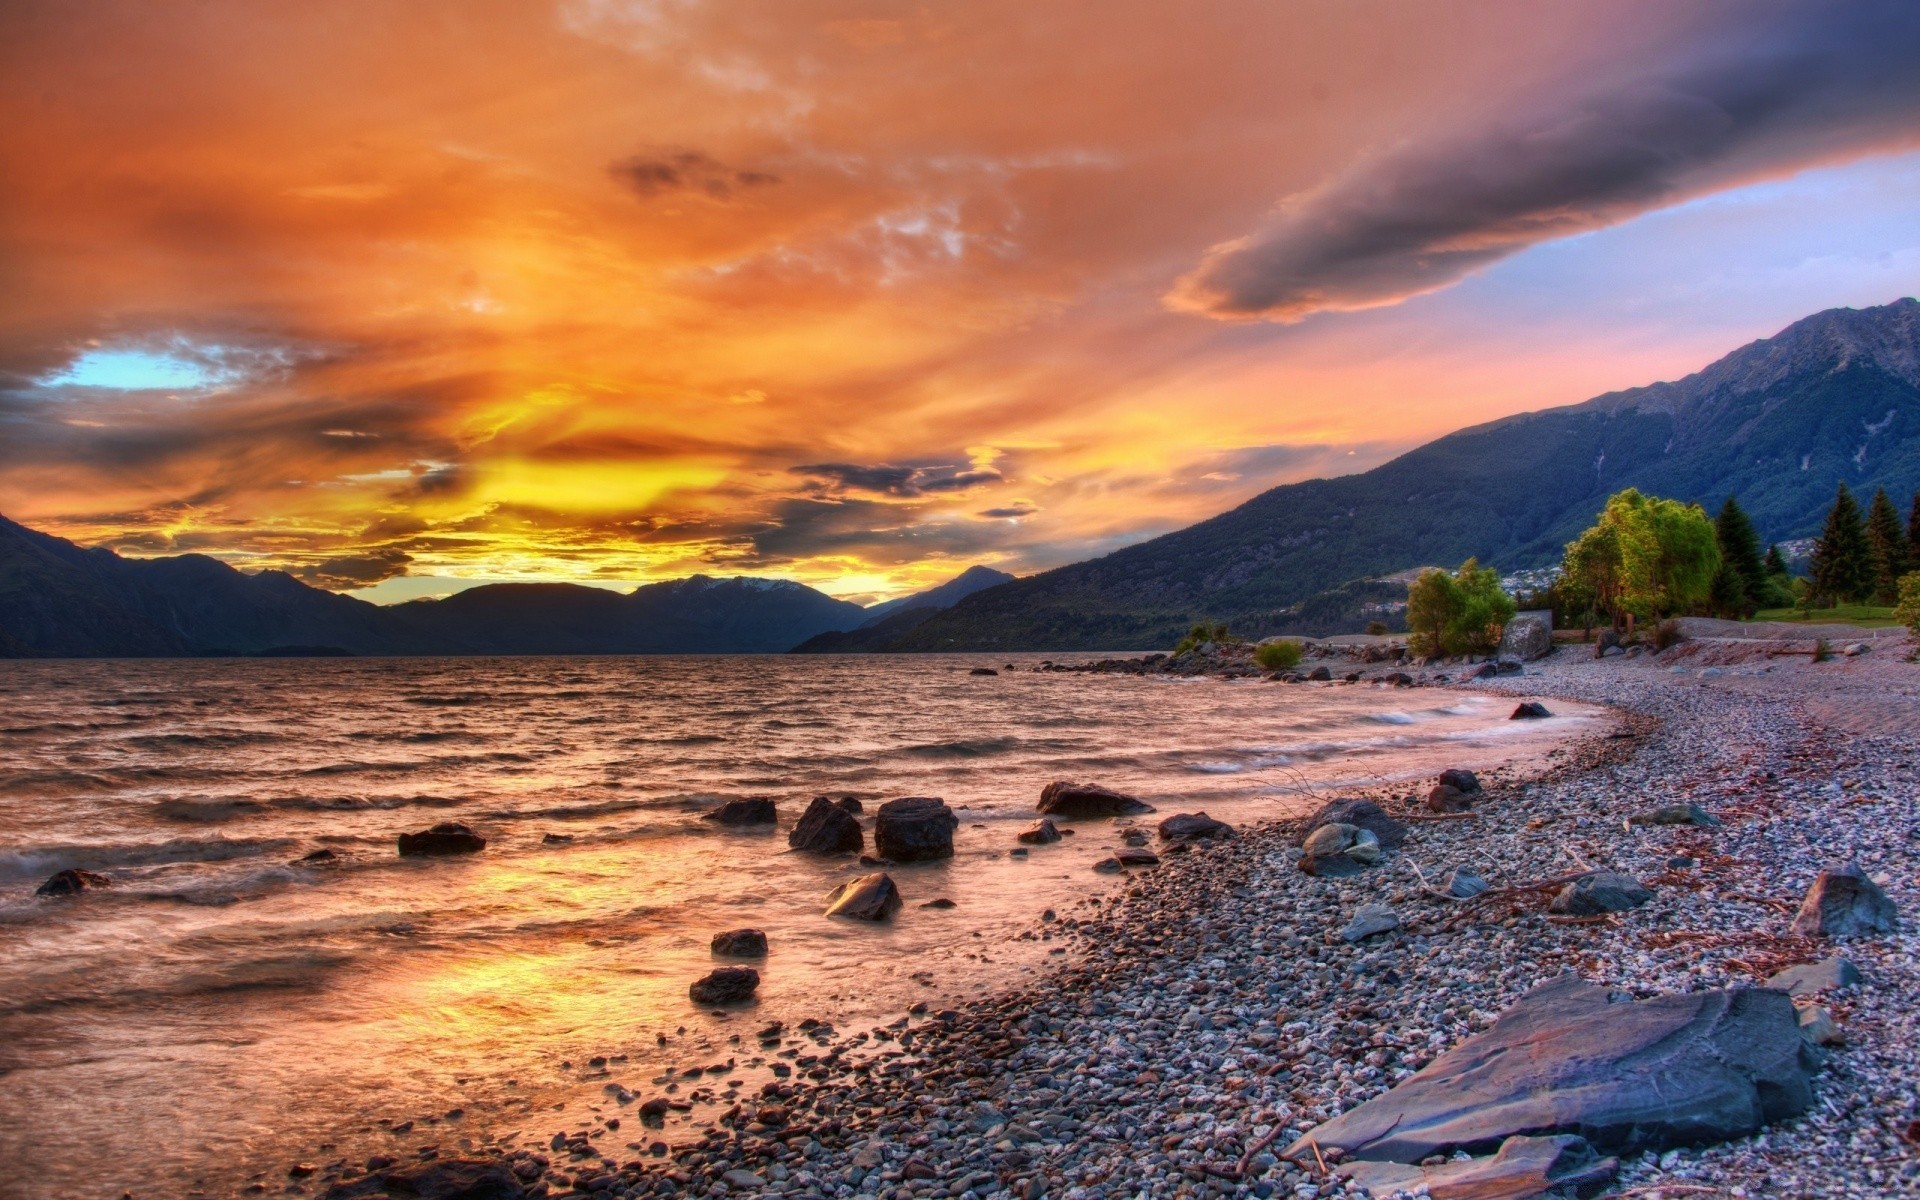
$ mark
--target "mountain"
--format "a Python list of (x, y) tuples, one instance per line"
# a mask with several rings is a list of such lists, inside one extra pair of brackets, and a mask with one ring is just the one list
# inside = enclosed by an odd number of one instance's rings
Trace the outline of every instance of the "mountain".
[(873, 605), (864, 610), (868, 617), (854, 630), (823, 632), (795, 646), (793, 653), (848, 653), (884, 650), (936, 613), (979, 591), (1015, 580), (1013, 575), (976, 564), (947, 582), (918, 593)]
[(1223, 619), (1241, 635), (1334, 631), (1335, 619), (1306, 620), (1297, 607), (1343, 581), (1360, 581), (1424, 563), (1457, 563), (1472, 555), (1507, 570), (1552, 565), (1613, 492), (1628, 486), (1713, 507), (1735, 493), (1768, 541), (1815, 535), (1839, 481), (1865, 494), (1882, 485), (1903, 501), (1920, 485), (1920, 303), (1909, 297), (1881, 307), (1824, 311), (1741, 348), (1685, 379), (1604, 395), (1580, 404), (1510, 417), (1450, 434), (1365, 473), (1279, 486), (1209, 521), (1106, 555), (979, 592), (918, 625), (887, 648), (898, 650), (1108, 649), (1167, 646), (1197, 618)]
[(616, 654), (778, 652), (825, 631), (852, 628), (870, 617), (866, 609), (785, 580), (692, 578), (640, 587), (627, 595), (573, 584), (485, 585), (441, 599), (384, 607), (310, 587), (284, 572), (244, 573), (204, 555), (128, 560), (104, 549), (88, 550), (0, 517), (0, 657), (126, 657), (343, 651), (367, 654)]

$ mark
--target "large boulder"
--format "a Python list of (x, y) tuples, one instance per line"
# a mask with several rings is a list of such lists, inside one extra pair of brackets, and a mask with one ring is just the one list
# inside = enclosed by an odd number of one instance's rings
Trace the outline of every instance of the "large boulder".
[(1325, 824), (1344, 824), (1357, 826), (1373, 833), (1381, 845), (1388, 849), (1397, 848), (1405, 839), (1407, 826), (1389, 815), (1375, 802), (1359, 799), (1345, 799), (1329, 802), (1308, 819), (1303, 837)]
[(357, 1180), (335, 1184), (324, 1193), (324, 1200), (357, 1200), (388, 1196), (392, 1200), (520, 1200), (527, 1194), (512, 1170), (502, 1162), (464, 1159), (444, 1159), (421, 1164), (379, 1170)]
[(457, 822), (441, 822), (424, 831), (416, 833), (401, 833), (398, 837), (398, 853), (403, 856), (428, 855), (454, 855), (475, 853), (484, 849), (487, 843), (485, 838), (477, 834), (467, 825)]
[(718, 1005), (744, 1002), (752, 997), (760, 982), (760, 975), (753, 967), (718, 967), (689, 986), (689, 996), (696, 1003), (706, 1005)]
[(1553, 651), (1552, 613), (1544, 611), (1530, 611), (1517, 614), (1506, 622), (1496, 655), (1499, 659), (1525, 662), (1541, 659)]
[(1897, 924), (1897, 908), (1875, 882), (1855, 864), (1822, 871), (1809, 891), (1791, 925), (1792, 933), (1804, 936), (1846, 937), (1894, 932)]
[(864, 847), (864, 836), (860, 825), (854, 816), (826, 797), (815, 797), (789, 835), (789, 846), (794, 850), (817, 853), (860, 853)]
[(1383, 849), (1378, 838), (1372, 831), (1357, 826), (1340, 823), (1318, 825), (1304, 841), (1298, 867), (1306, 874), (1319, 877), (1336, 878), (1352, 876), (1379, 860)]
[(1287, 1151), (1289, 1157), (1337, 1148), (1347, 1158), (1417, 1163), (1433, 1155), (1492, 1153), (1510, 1136), (1578, 1133), (1602, 1153), (1628, 1154), (1719, 1142), (1750, 1135), (1765, 1125), (1801, 1113), (1811, 1104), (1816, 1052), (1805, 1044), (1790, 998), (1784, 992), (1746, 988), (1665, 995), (1643, 1000), (1616, 999), (1609, 991), (1570, 974), (1531, 990), (1501, 1015), (1489, 1030), (1470, 1037), (1391, 1090), (1318, 1126)]
[(1595, 871), (1581, 876), (1563, 887), (1549, 904), (1549, 910), (1556, 914), (1572, 916), (1593, 916), (1626, 911), (1652, 900), (1653, 893), (1631, 875), (1610, 871)]
[(1132, 815), (1155, 812), (1154, 807), (1135, 798), (1096, 784), (1082, 784), (1069, 781), (1054, 781), (1043, 789), (1038, 809), (1041, 814), (1071, 819), (1081, 819)]
[(764, 931), (752, 928), (743, 928), (718, 933), (710, 940), (710, 950), (713, 954), (728, 957), (750, 958), (765, 957), (768, 952), (768, 940)]
[(777, 819), (776, 807), (772, 799), (761, 797), (730, 799), (716, 808), (704, 814), (701, 819), (729, 826), (749, 826), (775, 823)]
[(1548, 1193), (1587, 1195), (1591, 1189), (1612, 1179), (1618, 1169), (1618, 1159), (1598, 1156), (1586, 1140), (1574, 1134), (1548, 1137), (1508, 1137), (1495, 1155), (1423, 1167), (1389, 1162), (1358, 1160), (1342, 1165), (1336, 1174), (1365, 1188), (1372, 1196), (1385, 1197), (1406, 1193), (1441, 1200), (1523, 1200)]
[(111, 880), (105, 875), (81, 869), (67, 869), (59, 872), (49, 878), (38, 887), (35, 894), (39, 896), (60, 897), (75, 895), (88, 891), (111, 886)]
[(875, 818), (874, 837), (876, 850), (881, 857), (896, 862), (909, 862), (951, 858), (953, 854), (953, 834), (959, 823), (958, 818), (942, 799), (931, 797), (906, 797), (882, 803)]
[(840, 916), (875, 922), (886, 920), (903, 906), (901, 894), (891, 877), (882, 871), (850, 880), (836, 887), (828, 896), (827, 916)]
[(1233, 834), (1233, 827), (1227, 823), (1212, 818), (1203, 811), (1195, 814), (1178, 814), (1159, 822), (1158, 833), (1161, 839), (1169, 841), (1187, 841), (1217, 838), (1230, 838)]

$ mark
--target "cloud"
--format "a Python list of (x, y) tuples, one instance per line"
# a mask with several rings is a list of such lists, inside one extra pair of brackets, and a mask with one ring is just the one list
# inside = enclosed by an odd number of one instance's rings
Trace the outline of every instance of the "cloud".
[(1594, 82), (1576, 75), (1565, 93), (1536, 98), (1463, 135), (1413, 141), (1364, 161), (1319, 187), (1291, 196), (1263, 228), (1217, 247), (1166, 296), (1169, 307), (1222, 319), (1296, 321), (1316, 312), (1377, 308), (1437, 290), (1535, 244), (1603, 227), (1734, 184), (1879, 151), (1920, 145), (1920, 5), (1871, 1), (1842, 5), (1800, 3), (1741, 10), (1727, 26), (1675, 40), (1685, 48), (1664, 63)]
[(414, 557), (398, 547), (388, 547), (355, 554), (327, 559), (292, 571), (295, 576), (312, 585), (331, 590), (349, 590), (371, 586), (387, 579), (405, 575)]
[(1041, 511), (1038, 506), (1027, 500), (1016, 500), (1009, 504), (979, 511), (976, 516), (989, 519), (1017, 519), (1032, 515)]
[(609, 170), (617, 180), (641, 197), (650, 198), (673, 193), (695, 193), (717, 200), (729, 200), (738, 191), (769, 186), (780, 182), (779, 176), (762, 171), (731, 168), (698, 151), (682, 151), (665, 154), (634, 156), (612, 164)]
[(916, 498), (934, 494), (961, 492), (973, 487), (1002, 481), (1005, 477), (1000, 470), (983, 461), (976, 461), (964, 467), (949, 464), (928, 466), (879, 464), (823, 463), (794, 466), (789, 473), (809, 477), (816, 481), (822, 494), (837, 494), (850, 491), (905, 498)]

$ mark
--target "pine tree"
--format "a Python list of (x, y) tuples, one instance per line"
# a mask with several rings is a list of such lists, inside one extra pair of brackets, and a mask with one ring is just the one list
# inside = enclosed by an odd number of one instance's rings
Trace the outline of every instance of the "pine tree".
[[(1757, 533), (1752, 524), (1733, 496), (1728, 495), (1716, 519), (1715, 531), (1725, 568), (1736, 576), (1740, 584), (1745, 616), (1762, 607), (1770, 591)], [(1719, 590), (1729, 600), (1734, 599), (1723, 583)]]
[(1841, 603), (1856, 603), (1870, 595), (1873, 588), (1873, 567), (1871, 551), (1859, 506), (1843, 482), (1839, 487), (1812, 555), (1811, 585), (1813, 591), (1831, 606)]
[(1897, 513), (1883, 487), (1877, 490), (1870, 506), (1866, 526), (1872, 569), (1872, 598), (1877, 604), (1892, 605), (1899, 601), (1899, 579), (1912, 568), (1910, 545)]
[(1920, 490), (1915, 491), (1909, 516), (1907, 533), (1910, 550), (1914, 558), (1916, 568), (1920, 568)]
[(1769, 544), (1764, 563), (1766, 574), (1783, 582), (1791, 578), (1791, 573), (1784, 558), (1779, 549), (1777, 544)]

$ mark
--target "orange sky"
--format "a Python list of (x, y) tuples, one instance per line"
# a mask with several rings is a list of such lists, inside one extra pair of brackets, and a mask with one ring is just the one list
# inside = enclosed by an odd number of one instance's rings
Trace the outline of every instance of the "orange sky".
[[(631, 583), (701, 571), (785, 575), (866, 600), (939, 580), (976, 561), (1024, 572), (1080, 558), (1210, 515), (1276, 482), (1360, 468), (1459, 425), (1681, 373), (1819, 306), (1884, 302), (1914, 289), (1910, 122), (1898, 64), (1837, 74), (1803, 52), (1799, 6), (1768, 7), (1783, 35), (1728, 40), (1728, 5), (1488, 3), (904, 4), (659, 0), (43, 3), (8, 4), (0, 25), (0, 513), (65, 536), (145, 554), (199, 550), (392, 599), (497, 578)], [(1814, 202), (1852, 214), (1831, 245), (1803, 245)], [(1799, 91), (1751, 96), (1750, 82), (1786, 74)]]

